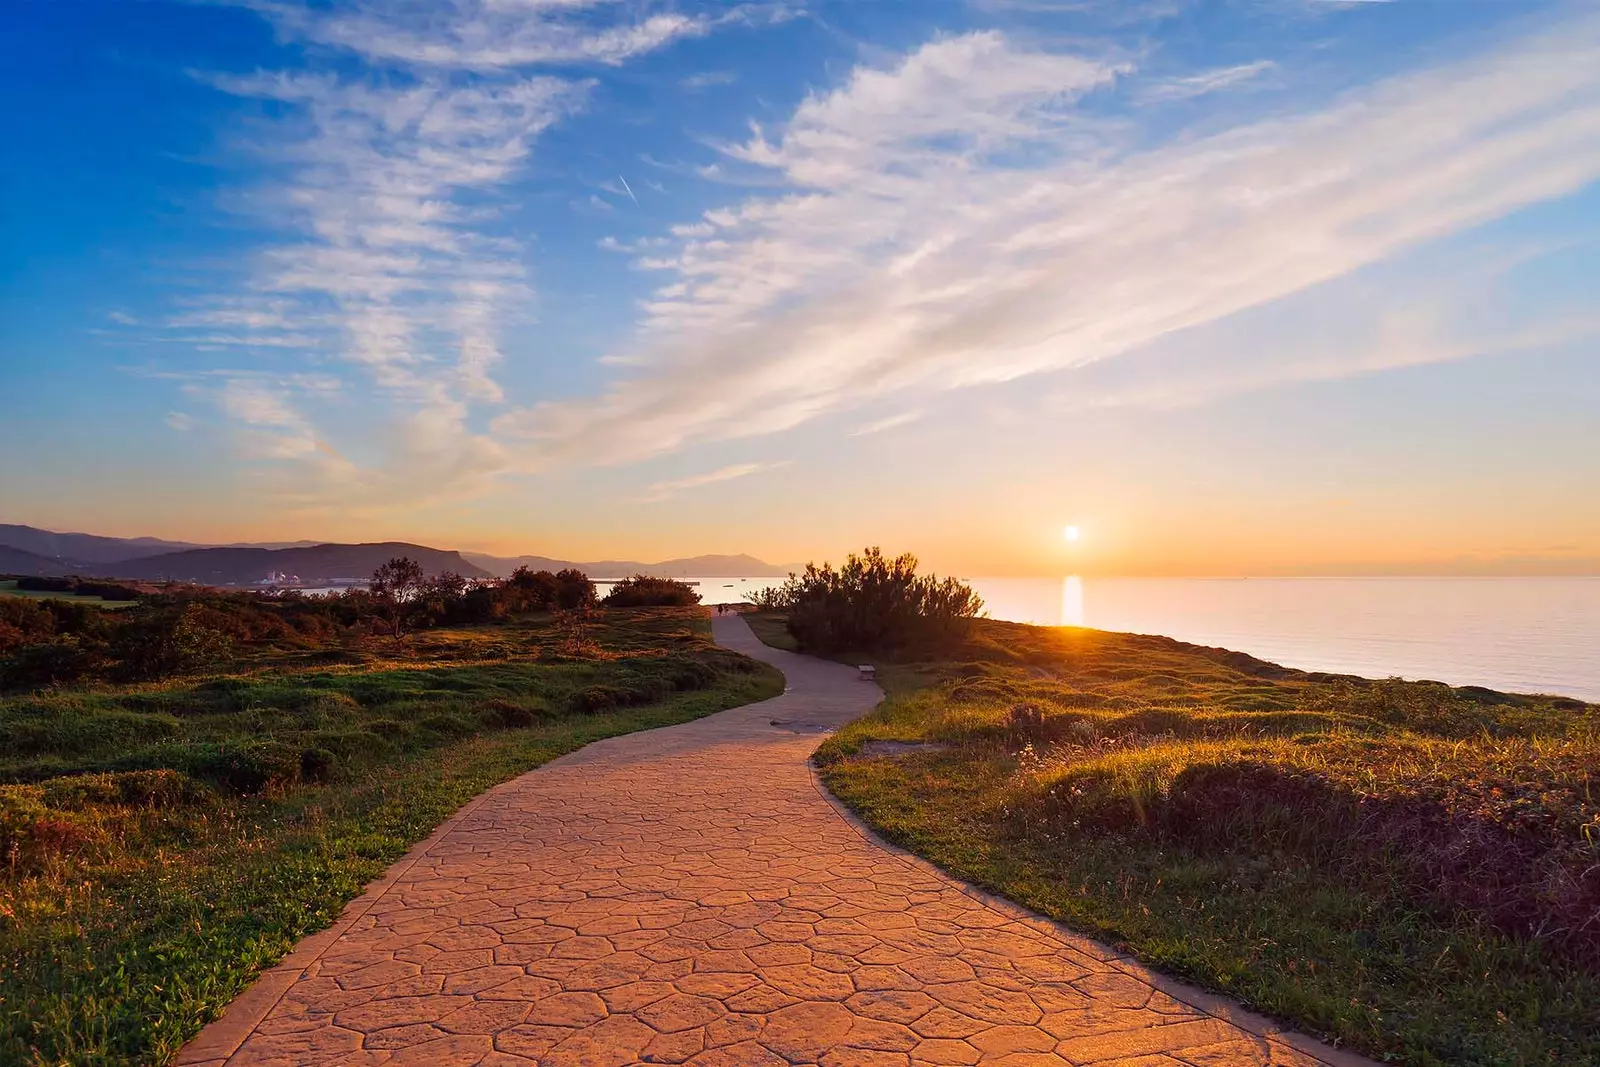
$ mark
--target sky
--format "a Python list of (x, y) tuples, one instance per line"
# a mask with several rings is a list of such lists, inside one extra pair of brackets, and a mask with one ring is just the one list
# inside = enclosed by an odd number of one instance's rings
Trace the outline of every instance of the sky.
[(0, 521), (87, 532), (208, 542), (397, 539), (494, 553), (651, 560), (718, 551), (800, 563), (875, 544), (959, 575), (1600, 573), (1600, 8), (1590, 3), (1410, 0), (753, 0), (715, 4), (645, 0), (20, 0), (0, 37), (0, 234)]

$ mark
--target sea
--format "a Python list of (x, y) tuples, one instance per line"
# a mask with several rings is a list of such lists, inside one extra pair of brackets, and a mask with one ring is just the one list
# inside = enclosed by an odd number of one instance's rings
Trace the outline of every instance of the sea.
[[(1551, 693), (1600, 703), (1600, 577), (1078, 578), (966, 578), (985, 602), (985, 612), (992, 618), (1047, 626), (1070, 625), (1114, 631), (1165, 635), (1189, 642), (1237, 650), (1290, 667), (1379, 678), (1425, 679), (1523, 693)], [(781, 578), (690, 578), (706, 604), (736, 603)], [(602, 596), (612, 582), (596, 581)]]
[[(1238, 650), (1290, 667), (1382, 678), (1427, 679), (1521, 693), (1549, 693), (1600, 702), (1600, 577), (1431, 577), (1190, 579), (1184, 578), (968, 578), (992, 618), (1050, 626), (1064, 625), (1168, 636), (1194, 643)], [(697, 579), (704, 603), (735, 602), (773, 579)]]

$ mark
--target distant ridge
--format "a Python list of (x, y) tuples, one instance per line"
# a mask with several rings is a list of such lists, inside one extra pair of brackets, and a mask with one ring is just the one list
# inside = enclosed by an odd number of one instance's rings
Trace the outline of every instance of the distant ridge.
[(119, 538), (79, 533), (59, 533), (23, 525), (0, 524), (0, 546), (23, 551), (48, 559), (68, 561), (79, 564), (107, 563), (197, 548), (206, 547), (200, 544), (165, 540), (151, 537)]
[(61, 564), (56, 560), (34, 553), (0, 544), (0, 573), (33, 576), (55, 576), (63, 573)]
[(485, 554), (466, 552), (463, 557), (499, 577), (506, 577), (520, 565), (535, 570), (579, 569), (593, 579), (621, 578), (641, 574), (657, 577), (779, 577), (804, 568), (794, 565), (773, 565), (747, 554), (709, 555), (672, 559), (656, 563), (610, 560), (586, 562), (569, 561), (537, 556), (498, 557)]
[(505, 577), (519, 567), (555, 571), (573, 567), (600, 581), (642, 574), (660, 577), (783, 577), (800, 566), (771, 564), (746, 554), (715, 554), (673, 559), (655, 563), (621, 560), (578, 562), (533, 555), (504, 557), (439, 549), (405, 542), (346, 544), (305, 541), (216, 546), (151, 538), (120, 538), (78, 533), (61, 533), (18, 524), (0, 524), (0, 573), (35, 575), (76, 575), (156, 581), (170, 580), (215, 585), (259, 585), (271, 574), (291, 575), (307, 586), (342, 580), (366, 580), (377, 567), (395, 556), (406, 555), (418, 561), (430, 576), (449, 570), (470, 578)]
[(471, 578), (490, 578), (490, 573), (464, 559), (460, 553), (401, 542), (355, 544), (322, 544), (309, 547), (279, 549), (249, 548), (202, 548), (105, 564), (96, 571), (103, 576), (154, 581), (172, 580), (214, 585), (260, 585), (271, 574), (289, 575), (305, 586), (369, 578), (375, 569), (394, 557), (405, 556), (417, 561), (430, 577), (447, 571)]

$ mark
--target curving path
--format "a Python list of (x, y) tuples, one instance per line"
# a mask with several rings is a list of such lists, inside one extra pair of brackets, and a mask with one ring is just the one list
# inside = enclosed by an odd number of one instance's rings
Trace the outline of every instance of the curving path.
[(309, 938), (182, 1051), (177, 1062), (187, 1067), (251, 1065), (625, 1065), (639, 1063), (713, 1065), (1116, 1064), (1120, 1066), (1357, 1063), (1362, 1060), (1278, 1031), (1264, 1019), (1141, 970), (1112, 952), (1002, 901), (987, 897), (877, 840), (832, 804), (808, 770), (817, 735), (869, 710), (882, 695), (850, 668), (767, 648), (737, 616), (716, 618), (718, 641), (783, 669), (790, 687), (782, 696), (686, 724), (602, 741), (497, 787), (463, 809), (350, 906), (335, 927)]

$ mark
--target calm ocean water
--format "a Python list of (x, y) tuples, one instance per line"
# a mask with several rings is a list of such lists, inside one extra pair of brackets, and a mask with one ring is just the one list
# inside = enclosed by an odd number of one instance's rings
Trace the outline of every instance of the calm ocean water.
[[(1600, 701), (1600, 578), (989, 579), (971, 579), (992, 618), (1046, 625), (1082, 625), (1107, 630), (1168, 635), (1185, 641), (1239, 650), (1291, 667), (1382, 677), (1438, 680), (1458, 685), (1474, 684), (1514, 692), (1547, 692)], [(703, 600), (710, 604), (740, 600), (746, 591), (770, 584), (766, 579), (699, 579)]]

